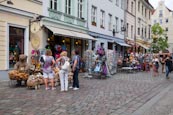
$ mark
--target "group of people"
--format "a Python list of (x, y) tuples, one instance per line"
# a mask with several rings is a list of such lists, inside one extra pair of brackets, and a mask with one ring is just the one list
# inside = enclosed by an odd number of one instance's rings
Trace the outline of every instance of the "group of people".
[(80, 62), (79, 50), (77, 49), (73, 50), (72, 53), (73, 57), (71, 63), (70, 62), (70, 58), (67, 57), (67, 53), (66, 51), (62, 51), (59, 57), (55, 60), (53, 56), (52, 55), (52, 51), (49, 49), (47, 49), (45, 53), (46, 54), (42, 56), (40, 60), (42, 64), (43, 75), (45, 84), (45, 89), (48, 90), (50, 89), (48, 85), (48, 82), (50, 78), (51, 84), (51, 89), (53, 90), (57, 89), (55, 88), (54, 79), (54, 73), (53, 69), (54, 67), (58, 67), (60, 71), (59, 72), (60, 81), (61, 87), (61, 91), (68, 91), (68, 75), (69, 70), (64, 68), (63, 66), (66, 65), (70, 64), (71, 68), (72, 66), (73, 78), (73, 86), (69, 88), (73, 88), (73, 90), (78, 90), (79, 88), (79, 81), (78, 77)]
[(122, 58), (121, 56), (118, 61), (118, 66), (125, 67), (137, 67), (138, 70), (140, 70), (148, 72), (152, 69), (153, 69), (153, 76), (158, 76), (159, 74), (159, 68), (161, 64), (161, 67), (162, 73), (166, 72), (166, 78), (169, 79), (169, 74), (173, 69), (173, 63), (172, 56), (169, 55), (171, 54), (163, 55), (165, 54), (160, 55), (144, 54), (146, 55), (142, 54), (138, 54), (134, 56), (134, 54), (130, 54), (130, 56), (123, 59)]

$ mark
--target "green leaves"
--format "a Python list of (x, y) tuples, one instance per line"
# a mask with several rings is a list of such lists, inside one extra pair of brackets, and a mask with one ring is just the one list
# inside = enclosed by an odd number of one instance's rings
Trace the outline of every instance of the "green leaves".
[(168, 43), (168, 39), (167, 39), (165, 30), (158, 24), (156, 24), (152, 26), (152, 40), (151, 49), (153, 53), (159, 53), (157, 52), (165, 50), (169, 47)]

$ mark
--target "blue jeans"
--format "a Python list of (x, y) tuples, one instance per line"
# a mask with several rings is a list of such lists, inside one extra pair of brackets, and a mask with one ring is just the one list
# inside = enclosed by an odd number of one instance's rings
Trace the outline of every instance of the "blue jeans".
[(79, 88), (79, 81), (78, 77), (79, 69), (77, 69), (74, 71), (73, 80), (73, 88), (76, 88), (74, 87)]
[(170, 72), (168, 66), (166, 66), (165, 70), (166, 68), (166, 76), (167, 78)]

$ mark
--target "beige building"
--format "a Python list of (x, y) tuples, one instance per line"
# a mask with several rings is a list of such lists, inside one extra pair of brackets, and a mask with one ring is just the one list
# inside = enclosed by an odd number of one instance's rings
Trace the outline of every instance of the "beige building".
[[(132, 42), (133, 45), (136, 44), (136, 52), (146, 52), (147, 49), (149, 49), (149, 43), (148, 43), (151, 38), (151, 15), (153, 8), (149, 2), (147, 1), (149, 0), (127, 0), (126, 20), (126, 38), (128, 42)], [(135, 49), (133, 46), (131, 50), (135, 51), (133, 50)]]
[(30, 34), (29, 29), (30, 25), (29, 20), (34, 18), (36, 14), (42, 15), (42, 2), (39, 0), (12, 0), (10, 1), (14, 4), (9, 4), (9, 1), (7, 0), (3, 2), (0, 1), (0, 70), (6, 70), (12, 67), (15, 63), (17, 59), (19, 54), (23, 53), (29, 56), (30, 54), (29, 48), (30, 49), (31, 49), (30, 40)]
[(153, 8), (149, 2), (148, 0), (137, 0), (136, 3), (137, 1), (136, 6), (136, 42), (140, 47), (137, 48), (138, 51), (142, 49), (140, 48), (143, 48), (142, 52), (146, 52), (149, 48), (149, 43), (151, 40), (151, 16), (153, 9)]
[(166, 7), (164, 1), (160, 1), (158, 6), (154, 12), (152, 16), (152, 24), (159, 23), (163, 28), (163, 30), (164, 28), (166, 32), (168, 37), (169, 49), (170, 52), (173, 53), (173, 11), (172, 11)]

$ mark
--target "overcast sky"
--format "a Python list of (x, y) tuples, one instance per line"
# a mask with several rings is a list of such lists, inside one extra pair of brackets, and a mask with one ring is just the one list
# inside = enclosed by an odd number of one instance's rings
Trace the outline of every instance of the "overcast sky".
[[(173, 0), (164, 0), (166, 5), (169, 9), (173, 10)], [(158, 5), (158, 2), (161, 0), (149, 0), (149, 1), (153, 6), (155, 9)]]

